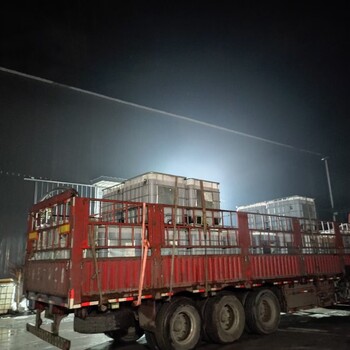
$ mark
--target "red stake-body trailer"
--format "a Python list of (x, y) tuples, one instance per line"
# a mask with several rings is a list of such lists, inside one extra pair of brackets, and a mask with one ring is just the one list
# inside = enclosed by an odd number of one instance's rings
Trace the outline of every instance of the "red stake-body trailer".
[[(30, 213), (28, 223), (28, 238), (25, 271), (25, 289), (31, 308), (37, 311), (36, 325), (26, 325), (29, 331), (60, 348), (69, 349), (70, 341), (58, 335), (61, 318), (74, 311), (74, 330), (83, 333), (104, 333), (121, 342), (136, 341), (144, 332), (151, 347), (165, 349), (194, 349), (203, 337), (207, 341), (224, 344), (233, 342), (240, 337), (245, 327), (256, 333), (268, 334), (276, 330), (279, 323), (280, 311), (291, 312), (298, 309), (329, 305), (349, 298), (349, 283), (346, 277), (350, 267), (350, 228), (345, 224), (278, 216), (199, 208), (93, 199), (77, 197), (75, 191), (68, 191), (34, 205)], [(41, 313), (44, 309), (53, 320), (51, 333), (41, 328)]]

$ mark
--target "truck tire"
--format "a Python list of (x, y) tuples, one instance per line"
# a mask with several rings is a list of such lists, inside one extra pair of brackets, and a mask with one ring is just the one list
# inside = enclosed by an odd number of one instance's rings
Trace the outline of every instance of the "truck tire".
[(143, 334), (144, 333), (141, 328), (137, 325), (130, 327), (127, 329), (120, 329), (112, 331), (105, 332), (105, 335), (113, 339), (114, 339), (115, 342), (125, 344), (133, 343), (137, 341)]
[(256, 291), (250, 292), (247, 297), (245, 305), (246, 324), (248, 330), (254, 333), (261, 334), (265, 335), (273, 333), (277, 330), (280, 320), (280, 305), (277, 297), (271, 290), (267, 289), (264, 289)]
[(159, 347), (157, 343), (156, 338), (154, 333), (149, 331), (145, 331), (145, 337), (147, 344), (146, 346), (151, 349), (154, 350), (159, 350)]
[(175, 298), (169, 303), (163, 304), (156, 317), (156, 331), (155, 333), (156, 341), (160, 349), (165, 350), (190, 350), (196, 348), (201, 338), (201, 318), (197, 309), (191, 299), (183, 297), (179, 298)]
[(206, 329), (206, 318), (205, 313), (207, 306), (208, 302), (210, 298), (206, 298), (204, 299), (199, 301), (197, 304), (199, 310), (202, 318), (202, 341), (209, 343), (212, 343), (212, 339), (209, 336)]
[(243, 306), (239, 300), (232, 294), (224, 294), (209, 299), (204, 312), (205, 318), (205, 324), (206, 332), (211, 340), (216, 343), (223, 344), (231, 343), (240, 338), (244, 330), (245, 324), (245, 314)]

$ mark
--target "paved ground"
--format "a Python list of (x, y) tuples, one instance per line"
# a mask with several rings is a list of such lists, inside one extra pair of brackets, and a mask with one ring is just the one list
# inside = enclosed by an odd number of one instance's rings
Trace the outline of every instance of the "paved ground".
[[(211, 350), (218, 349), (227, 350), (231, 349), (248, 350), (276, 350), (283, 349), (304, 350), (309, 349), (326, 350), (330, 349), (343, 350), (350, 350), (350, 307), (344, 305), (336, 308), (328, 309), (316, 309), (291, 315), (283, 315), (279, 329), (276, 333), (268, 336), (260, 336), (244, 334), (239, 341), (233, 344), (224, 346), (202, 343), (198, 350)], [(34, 323), (34, 315), (29, 316), (5, 317), (0, 318), (0, 350), (28, 350), (41, 349), (54, 350), (55, 348), (32, 335), (25, 330), (25, 326), (27, 322)], [(147, 349), (142, 338), (139, 344), (126, 346), (122, 346), (115, 344), (107, 337), (103, 335), (95, 335), (89, 336), (73, 332), (72, 327), (72, 316), (62, 321), (61, 336), (72, 340), (71, 350), (113, 350), (117, 349), (128, 350), (143, 350)]]

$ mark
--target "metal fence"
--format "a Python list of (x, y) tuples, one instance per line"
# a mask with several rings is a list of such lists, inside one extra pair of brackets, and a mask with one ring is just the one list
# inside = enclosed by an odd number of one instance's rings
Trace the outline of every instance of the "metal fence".
[(30, 181), (34, 182), (34, 189), (33, 200), (34, 204), (39, 202), (48, 197), (54, 196), (56, 194), (66, 189), (71, 188), (75, 189), (79, 194), (82, 197), (94, 198), (98, 197), (100, 187), (95, 184), (89, 185), (91, 184), (86, 184), (66, 182), (60, 181), (39, 179), (33, 178), (25, 178), (24, 181)]

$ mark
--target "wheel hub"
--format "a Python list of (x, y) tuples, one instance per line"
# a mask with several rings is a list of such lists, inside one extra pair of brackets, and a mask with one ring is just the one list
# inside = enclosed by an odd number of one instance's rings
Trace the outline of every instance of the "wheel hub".
[(262, 321), (267, 322), (271, 319), (271, 308), (269, 304), (266, 300), (262, 300), (259, 306), (259, 316)]
[(220, 316), (220, 321), (222, 325), (222, 327), (226, 330), (230, 329), (232, 327), (234, 320), (234, 313), (232, 309), (229, 305), (225, 305), (222, 309)]
[(177, 341), (182, 341), (186, 339), (189, 335), (191, 331), (191, 322), (187, 314), (183, 313), (180, 313), (175, 317), (173, 325), (173, 333)]

